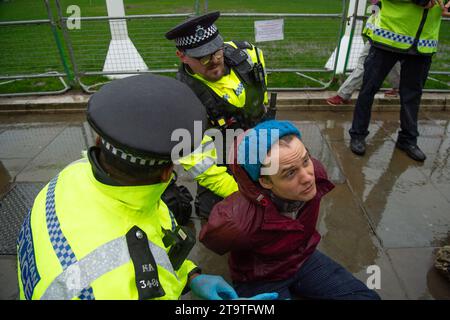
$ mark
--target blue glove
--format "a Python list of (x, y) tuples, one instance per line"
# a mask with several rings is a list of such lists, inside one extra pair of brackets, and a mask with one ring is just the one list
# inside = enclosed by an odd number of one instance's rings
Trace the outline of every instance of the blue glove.
[(194, 294), (203, 299), (212, 300), (217, 300), (234, 299), (238, 298), (238, 296), (234, 289), (220, 276), (210, 275), (206, 275), (202, 274), (195, 277), (190, 283), (190, 287)]
[(252, 297), (248, 298), (248, 300), (276, 300), (278, 297), (279, 296), (277, 292), (273, 292), (269, 293), (264, 293), (256, 295)]
[(245, 298), (244, 296), (234, 300), (275, 300), (278, 298), (279, 294), (276, 292), (273, 292), (269, 293), (264, 293), (256, 295), (252, 297)]

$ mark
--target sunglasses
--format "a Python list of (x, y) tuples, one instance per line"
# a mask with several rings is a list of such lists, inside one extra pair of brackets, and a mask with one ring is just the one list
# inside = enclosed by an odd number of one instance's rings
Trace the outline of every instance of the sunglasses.
[(218, 50), (211, 54), (201, 57), (193, 58), (197, 60), (204, 66), (206, 66), (211, 60), (212, 62), (213, 57), (217, 59), (221, 59), (223, 56), (223, 47), (222, 47), (218, 49)]

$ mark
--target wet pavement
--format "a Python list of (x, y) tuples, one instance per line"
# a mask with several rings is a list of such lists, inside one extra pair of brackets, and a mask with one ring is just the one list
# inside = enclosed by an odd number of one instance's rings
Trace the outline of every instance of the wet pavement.
[[(352, 117), (352, 112), (283, 111), (278, 114), (278, 119), (288, 119), (294, 122), (302, 131), (304, 141), (314, 156), (323, 162), (336, 188), (323, 199), (318, 229), (322, 236), (319, 249), (340, 263), (365, 283), (372, 278), (371, 266), (378, 266), (381, 277), (380, 287), (377, 291), (383, 299), (450, 299), (450, 283), (433, 268), (435, 249), (443, 245), (450, 244), (450, 112), (421, 112), (419, 124), (420, 137), (418, 143), (428, 156), (424, 164), (415, 162), (394, 147), (399, 124), (397, 112), (379, 112), (373, 113), (366, 156), (359, 157), (350, 152), (348, 146), (350, 138), (348, 132)], [(17, 298), (16, 259), (14, 255), (14, 243), (20, 223), (36, 192), (67, 164), (80, 158), (81, 151), (94, 142), (94, 136), (85, 121), (82, 113), (51, 115), (0, 115), (0, 299), (13, 299)], [(190, 258), (199, 264), (206, 273), (220, 274), (229, 280), (226, 256), (218, 256), (199, 244), (191, 253)], [(180, 182), (185, 185), (195, 194), (195, 185), (183, 171), (178, 168)], [(190, 225), (199, 231), (202, 221), (194, 215)]]

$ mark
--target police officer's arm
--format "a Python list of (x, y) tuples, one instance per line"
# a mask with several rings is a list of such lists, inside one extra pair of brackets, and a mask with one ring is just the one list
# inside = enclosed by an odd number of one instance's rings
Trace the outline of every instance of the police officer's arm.
[(217, 152), (213, 141), (211, 137), (205, 135), (201, 146), (189, 155), (179, 160), (180, 163), (187, 172), (202, 186), (215, 193), (215, 194), (224, 198), (239, 190), (237, 184), (232, 176), (226, 171), (226, 167), (221, 167), (217, 166)]

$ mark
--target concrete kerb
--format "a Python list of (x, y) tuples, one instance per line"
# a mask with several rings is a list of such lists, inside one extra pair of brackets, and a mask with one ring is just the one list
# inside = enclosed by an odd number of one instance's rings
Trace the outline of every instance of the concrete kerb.
[[(0, 97), (0, 114), (29, 113), (40, 113), (81, 112), (85, 111), (90, 95), (82, 93), (67, 93), (62, 95), (42, 96)], [(303, 92), (278, 92), (277, 106), (279, 110), (294, 111), (352, 111), (357, 98), (357, 92), (353, 96), (349, 105), (331, 106), (326, 103), (326, 99), (336, 94), (334, 91), (315, 91)], [(450, 93), (426, 93), (422, 95), (421, 110), (426, 111), (450, 111)], [(375, 98), (373, 109), (375, 111), (399, 111), (399, 98), (386, 98), (383, 93), (378, 93)]]

